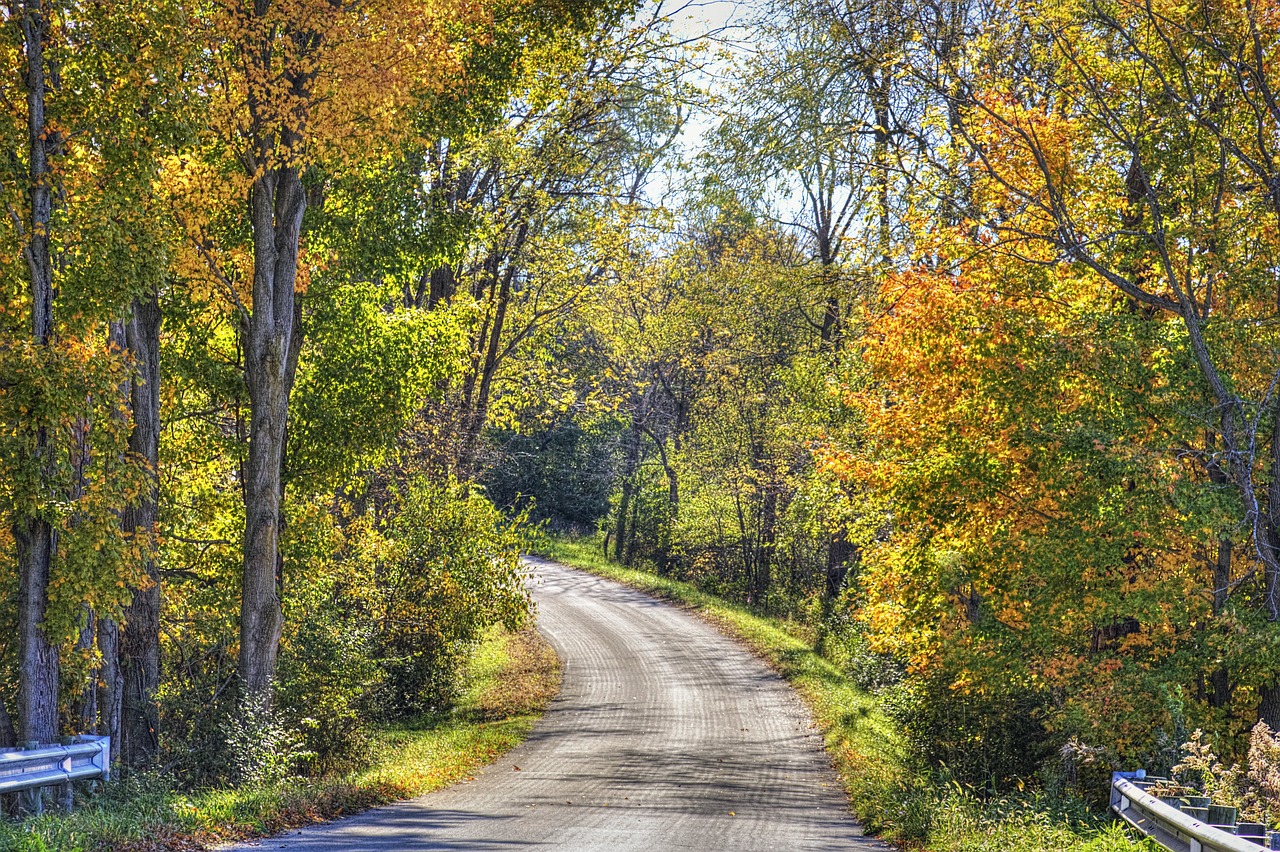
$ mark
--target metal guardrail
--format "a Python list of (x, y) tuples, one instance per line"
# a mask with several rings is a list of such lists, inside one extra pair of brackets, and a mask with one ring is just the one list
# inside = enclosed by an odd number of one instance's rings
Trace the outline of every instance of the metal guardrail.
[(0, 751), (0, 794), (24, 791), (67, 783), (75, 780), (99, 778), (107, 781), (110, 776), (110, 736), (86, 736), (69, 745), (41, 745), (33, 749)]
[(1272, 842), (1265, 846), (1202, 821), (1174, 806), (1146, 793), (1144, 788), (1150, 784), (1143, 773), (1113, 773), (1111, 808), (1122, 819), (1172, 852), (1257, 852), (1269, 848), (1279, 848), (1274, 841), (1279, 835), (1272, 834)]

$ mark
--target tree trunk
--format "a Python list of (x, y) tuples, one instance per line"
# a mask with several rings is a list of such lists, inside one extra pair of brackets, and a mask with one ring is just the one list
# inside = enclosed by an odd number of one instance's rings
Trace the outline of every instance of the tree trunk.
[[(445, 264), (431, 271), (428, 279), (429, 287), (426, 306), (429, 310), (449, 301), (456, 291), (456, 280), (454, 270), (451, 265)], [(417, 307), (422, 308), (421, 298), (419, 298)]]
[(1265, 722), (1273, 731), (1280, 730), (1280, 683), (1273, 683), (1260, 689), (1260, 704), (1258, 714), (1259, 720)]
[(848, 541), (845, 531), (841, 529), (830, 536), (825, 577), (825, 599), (829, 606), (836, 599), (844, 585), (848, 570), (848, 562), (855, 557), (857, 550), (853, 544)]
[[(1232, 543), (1230, 539), (1224, 537), (1219, 540), (1217, 556), (1213, 568), (1213, 613), (1216, 617), (1225, 606), (1229, 593), (1232, 578), (1231, 573)], [(1229, 706), (1231, 689), (1229, 670), (1223, 665), (1212, 671), (1209, 677), (1210, 693), (1208, 697), (1212, 707), (1221, 708)]]
[[(465, 478), (474, 475), (481, 437), (486, 423), (493, 382), (502, 358), (502, 341), (516, 273), (516, 267), (509, 263), (495, 290), (491, 286), (490, 293), (495, 300), (492, 322), (482, 329), (480, 340), (481, 355), (474, 375), (468, 378), (465, 395), (466, 414), (463, 420), (464, 424), (459, 462), (459, 475)], [(522, 246), (527, 238), (529, 224), (523, 223), (516, 232), (515, 245)], [(495, 256), (489, 264), (489, 274), (497, 279), (499, 267)]]
[[(823, 315), (820, 333), (820, 341), (824, 349), (833, 349), (838, 341), (840, 326), (840, 304), (837, 296), (829, 294), (824, 304)], [(828, 272), (824, 267), (823, 274), (824, 280), (828, 278)]]
[(824, 576), (824, 592), (821, 602), (821, 619), (818, 629), (818, 635), (815, 647), (820, 653), (824, 651), (828, 630), (832, 625), (832, 618), (835, 613), (837, 600), (846, 583), (851, 565), (860, 558), (860, 549), (848, 540), (845, 529), (840, 529), (829, 535), (826, 565)]
[(876, 173), (877, 212), (878, 224), (878, 249), (882, 266), (881, 274), (887, 274), (891, 261), (891, 250), (890, 185), (891, 175), (889, 155), (890, 87), (890, 75), (886, 69), (880, 67), (878, 79), (875, 73), (868, 74), (868, 82), (871, 89), (876, 126), (874, 132), (873, 157)]
[(623, 480), (622, 491), (619, 503), (615, 532), (614, 557), (617, 562), (625, 564), (626, 554), (626, 540), (629, 533), (628, 524), (628, 518), (632, 498), (633, 482), (629, 475)]
[(628, 535), (633, 534), (628, 528), (628, 518), (635, 485), (634, 478), (639, 463), (640, 441), (640, 431), (633, 426), (629, 436), (627, 454), (622, 477), (622, 494), (620, 498), (615, 533), (615, 560), (625, 564)]
[(760, 531), (752, 583), (752, 600), (756, 603), (762, 601), (770, 585), (776, 545), (776, 534), (778, 507), (778, 490), (773, 482), (766, 483), (761, 505)]
[[(139, 769), (149, 766), (158, 748), (158, 709), (155, 698), (160, 679), (159, 622), (161, 595), (158, 570), (151, 548), (146, 549), (145, 568), (149, 582), (134, 590), (118, 640), (118, 687), (103, 705), (116, 708), (116, 736), (112, 748), (127, 767)], [(148, 468), (148, 490), (137, 504), (126, 509), (121, 522), (126, 534), (149, 535), (158, 519), (158, 452), (160, 428), (159, 388), (159, 338), (162, 316), (156, 293), (135, 299), (126, 331), (126, 345), (136, 371), (129, 392), (134, 425), (129, 438), (130, 451), (146, 461)]]
[[(632, 486), (630, 519), (628, 524), (626, 545), (622, 562), (629, 566), (634, 563), (637, 540), (638, 521), (642, 503), (639, 485)], [(643, 463), (643, 453), (641, 459), (637, 466)]]
[[(1276, 598), (1280, 574), (1276, 562), (1276, 555), (1280, 550), (1280, 531), (1277, 527), (1277, 515), (1280, 511), (1280, 481), (1276, 481), (1280, 473), (1280, 394), (1277, 394), (1272, 413), (1273, 418), (1271, 439), (1270, 482), (1267, 490), (1268, 508), (1264, 529), (1268, 540), (1259, 543), (1259, 549), (1271, 556), (1271, 560), (1264, 560), (1264, 579), (1271, 622), (1277, 621)], [(1280, 730), (1280, 680), (1261, 690), (1259, 716), (1273, 731)]]
[[(97, 681), (100, 673), (96, 668), (89, 671), (76, 700), (76, 708), (79, 724), (79, 732), (98, 734), (99, 714)], [(86, 656), (92, 653), (97, 644), (97, 618), (95, 612), (86, 605), (82, 608), (86, 617), (77, 641), (77, 650)]]
[[(51, 570), (58, 546), (57, 534), (48, 521), (35, 514), (18, 514), (13, 527), (19, 577), (19, 674), (20, 688), (18, 712), (21, 741), (54, 742), (58, 729), (58, 702), (59, 664), (58, 649), (44, 633)], [(46, 74), (43, 49), (48, 23), (46, 10), (42, 0), (25, 0), (21, 25), (25, 44), (30, 166), (30, 189), (31, 219), (25, 256), (29, 268), (32, 303), (32, 339), (39, 348), (48, 349), (53, 336), (53, 288), (49, 238), (53, 201), (50, 157), (59, 143), (45, 122)], [(50, 463), (51, 450), (48, 429), (39, 425), (33, 437), (33, 462), (43, 469)]]
[(246, 532), (244, 537), (239, 660), (239, 679), (244, 696), (262, 706), (269, 706), (283, 621), (278, 573), (283, 491), (283, 467), (289, 399), (296, 369), (297, 337), (300, 333), (295, 295), (301, 224), (307, 203), (298, 169), (283, 166), (266, 172), (255, 181), (250, 197), (254, 252), (253, 306), (245, 319), (245, 374), (250, 404), (249, 449), (245, 473)]
[(668, 486), (667, 519), (657, 544), (661, 564), (664, 570), (671, 568), (670, 546), (679, 512), (679, 486), (678, 473), (670, 461), (665, 445), (665, 438), (660, 439), (657, 435), (649, 434), (658, 449), (660, 460)]
[(17, 743), (17, 733), (7, 709), (6, 701), (0, 696), (0, 749), (5, 749), (14, 748)]
[(100, 617), (98, 623), (97, 642), (102, 661), (97, 685), (97, 699), (99, 722), (98, 731), (111, 737), (111, 762), (118, 762), (121, 754), (120, 744), (122, 684), (119, 648), (120, 627), (116, 620)]

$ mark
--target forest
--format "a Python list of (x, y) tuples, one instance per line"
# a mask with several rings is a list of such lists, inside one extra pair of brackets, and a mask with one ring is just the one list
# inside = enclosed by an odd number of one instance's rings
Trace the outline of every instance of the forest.
[[(811, 630), (820, 651), (878, 697), (922, 763), (984, 790), (1093, 784), (1113, 769), (1169, 770), (1203, 741), (1230, 764), (1280, 750), (1280, 413), (1280, 5), (1273, 0), (768, 0), (734, 5), (606, 0), (8, 0), (0, 15), (0, 569), (0, 746), (106, 732), (125, 772), (158, 773), (180, 787), (249, 783), (276, 769), (321, 775), (358, 764), (375, 725), (449, 707), (474, 644), (495, 624), (514, 630), (532, 617), (518, 556), (565, 538)], [(1250, 783), (1280, 811), (1280, 772), (1263, 769)]]

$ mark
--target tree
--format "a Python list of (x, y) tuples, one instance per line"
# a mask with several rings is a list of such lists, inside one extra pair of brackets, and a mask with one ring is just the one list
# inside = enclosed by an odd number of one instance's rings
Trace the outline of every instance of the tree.
[[(991, 37), (968, 60), (982, 65), (1014, 45), (1031, 47), (1026, 68), (1015, 77), (969, 84), (958, 99), (965, 142), (981, 173), (973, 224), (980, 238), (1033, 263), (1061, 263), (1091, 271), (1138, 311), (1175, 318), (1184, 337), (1178, 347), (1194, 364), (1205, 396), (1201, 408), (1204, 438), (1184, 447), (1208, 481), (1231, 487), (1238, 502), (1238, 522), (1216, 532), (1221, 547), (1243, 546), (1254, 566), (1244, 577), (1230, 576), (1229, 557), (1222, 564), (1216, 587), (1244, 591), (1272, 623), (1280, 614), (1272, 485), (1280, 472), (1280, 444), (1273, 433), (1277, 373), (1245, 353), (1274, 346), (1259, 321), (1275, 310), (1274, 276), (1267, 272), (1268, 237), (1255, 226), (1261, 216), (1275, 217), (1274, 197), (1266, 183), (1270, 167), (1259, 165), (1278, 118), (1254, 94), (1272, 85), (1257, 36), (1261, 11), (1251, 5), (1204, 11), (1121, 2), (1068, 4), (1043, 14), (1013, 7), (1017, 27), (990, 27)], [(1263, 718), (1280, 723), (1280, 688), (1271, 674), (1255, 685)], [(1274, 672), (1279, 662), (1267, 658), (1262, 668)]]
[[(239, 171), (232, 184), (245, 210), (251, 260), (237, 269), (207, 243), (202, 222), (191, 220), (187, 226), (239, 313), (244, 349), (245, 380), (249, 398), (248, 455), (244, 470), (245, 533), (241, 599), (239, 675), (244, 693), (261, 704), (269, 703), (282, 622), (280, 595), (283, 480), (289, 402), (302, 342), (297, 291), (306, 284), (299, 274), (303, 219), (309, 201), (305, 178), (321, 163), (337, 170), (370, 155), (409, 130), (395, 116), (418, 98), (443, 92), (462, 70), (456, 46), (468, 30), (481, 24), (481, 8), (449, 0), (375, 0), (345, 5), (322, 0), (231, 2), (215, 3), (203, 23), (211, 64), (206, 73), (215, 139), (209, 152), (232, 159)], [(248, 283), (243, 299), (236, 281)]]
[[(48, 86), (45, 50), (51, 25), (49, 4), (40, 0), (30, 0), (18, 8), (9, 8), (7, 18), (21, 27), (25, 69), (26, 114), (28, 142), (29, 232), (22, 250), (29, 268), (31, 340), (37, 354), (49, 349), (53, 341), (53, 266), (50, 250), (54, 190), (50, 159), (60, 153), (61, 133), (48, 127), (46, 113)], [(34, 512), (17, 515), (14, 527), (19, 579), (19, 633), (21, 645), (20, 738), (25, 741), (52, 742), (57, 733), (58, 650), (54, 640), (46, 634), (49, 587), (57, 546), (57, 534), (48, 519)], [(29, 451), (34, 466), (46, 466), (51, 452), (48, 427), (36, 426)]]
[[(150, 530), (120, 528), (120, 514), (137, 501), (144, 462), (128, 451), (130, 421), (119, 397), (129, 378), (120, 335), (111, 331), (136, 295), (152, 287), (165, 258), (162, 251), (139, 254), (139, 246), (154, 247), (156, 232), (148, 189), (154, 177), (154, 149), (171, 129), (153, 94), (167, 76), (155, 70), (167, 56), (154, 42), (167, 20), (162, 14), (145, 27), (131, 11), (98, 4), (33, 2), (6, 6), (6, 72), (18, 79), (26, 104), (9, 112), (4, 136), (13, 172), (7, 185), (5, 285), (0, 301), (9, 317), (29, 316), (29, 336), (20, 342), (11, 323), (4, 325), (0, 353), (6, 379), (1, 388), (6, 424), (4, 512), (12, 520), (20, 590), (21, 677), (19, 722), (27, 739), (51, 740), (58, 730), (58, 689), (65, 639), (79, 633), (84, 653), (67, 672), (87, 682), (79, 697), (84, 725), (116, 731), (115, 625), (122, 611), (121, 589), (143, 585), (138, 575)], [(94, 657), (105, 664), (103, 702), (95, 695)], [(10, 288), (21, 274), (25, 294)], [(19, 147), (18, 120), (26, 142)]]
[(472, 361), (453, 397), (457, 410), (457, 468), (464, 477), (477, 473), (484, 429), (493, 418), (493, 402), (503, 388), (507, 364), (531, 365), (520, 353), (537, 350), (544, 335), (555, 335), (607, 275), (610, 258), (600, 252), (608, 231), (640, 197), (684, 121), (678, 105), (659, 84), (677, 86), (683, 60), (668, 32), (669, 21), (656, 5), (626, 28), (619, 26), (626, 5), (604, 4), (582, 29), (566, 28), (532, 56), (519, 96), (507, 104), (504, 127), (475, 126), (467, 136), (439, 142), (434, 153), (430, 208), (439, 226), (474, 237), (462, 250), (434, 258), (422, 271), (415, 300), (427, 307), (468, 299), (478, 314), (471, 347)]

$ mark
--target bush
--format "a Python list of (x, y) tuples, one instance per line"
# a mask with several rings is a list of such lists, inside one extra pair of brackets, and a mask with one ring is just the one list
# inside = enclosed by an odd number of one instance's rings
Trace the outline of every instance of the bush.
[(305, 750), (302, 736), (286, 724), (280, 713), (253, 700), (241, 700), (236, 712), (222, 723), (222, 733), (232, 770), (229, 779), (237, 786), (273, 786), (298, 775), (300, 767), (315, 755)]
[(609, 500), (618, 464), (621, 424), (606, 418), (585, 428), (567, 416), (539, 434), (530, 436), (507, 430), (493, 430), (488, 434), (496, 459), (482, 474), (482, 481), (487, 495), (499, 506), (516, 511), (529, 510), (534, 521), (545, 522), (551, 530), (581, 533), (594, 530), (609, 510)]
[(900, 724), (913, 749), (927, 765), (944, 765), (960, 782), (985, 787), (1005, 787), (1022, 779), (1035, 776), (1040, 767), (1057, 753), (1060, 746), (1037, 719), (1046, 699), (1035, 692), (1012, 685), (997, 693), (962, 692), (951, 687), (955, 679), (944, 672), (935, 671), (914, 676), (881, 694), (885, 710)]
[[(313, 542), (308, 559), (301, 522), (293, 524), (298, 569), (288, 582), (287, 629), (282, 645), (277, 705), (289, 727), (301, 734), (301, 748), (312, 755), (306, 767), (312, 774), (334, 774), (350, 770), (368, 759), (372, 723), (446, 710), (455, 699), (468, 652), (492, 624), (517, 627), (528, 611), (528, 599), (518, 564), (524, 542), (524, 517), (508, 522), (486, 498), (450, 478), (439, 482), (422, 476), (399, 493), (350, 518), (340, 528), (316, 529), (304, 534)], [(337, 537), (337, 550), (319, 543), (328, 536)]]
[(1260, 722), (1252, 729), (1246, 765), (1234, 764), (1229, 767), (1224, 766), (1200, 730), (1196, 730), (1183, 748), (1184, 757), (1173, 769), (1173, 777), (1177, 781), (1197, 789), (1221, 804), (1237, 807), (1243, 820), (1261, 822), (1273, 827), (1280, 823), (1280, 733), (1274, 731), (1264, 722)]
[(371, 741), (372, 723), (378, 711), (372, 698), (383, 676), (375, 656), (376, 630), (366, 591), (358, 592), (354, 587), (372, 573), (348, 560), (338, 563), (350, 572), (346, 579), (323, 578), (296, 592), (292, 608), (300, 612), (290, 622), (289, 631), (281, 651), (277, 703), (303, 737), (304, 749), (314, 755), (307, 767), (310, 774), (330, 775), (354, 769), (367, 758)]
[(462, 664), (468, 651), (490, 625), (500, 623), (514, 631), (529, 613), (529, 599), (518, 561), (525, 542), (522, 530), (524, 515), (509, 522), (485, 497), (451, 479), (439, 483), (420, 477), (400, 502), (400, 511), (386, 524), (391, 557), (378, 568), (379, 628), (375, 641), (383, 673), (381, 708), (390, 716), (438, 711), (448, 706), (455, 696)]

